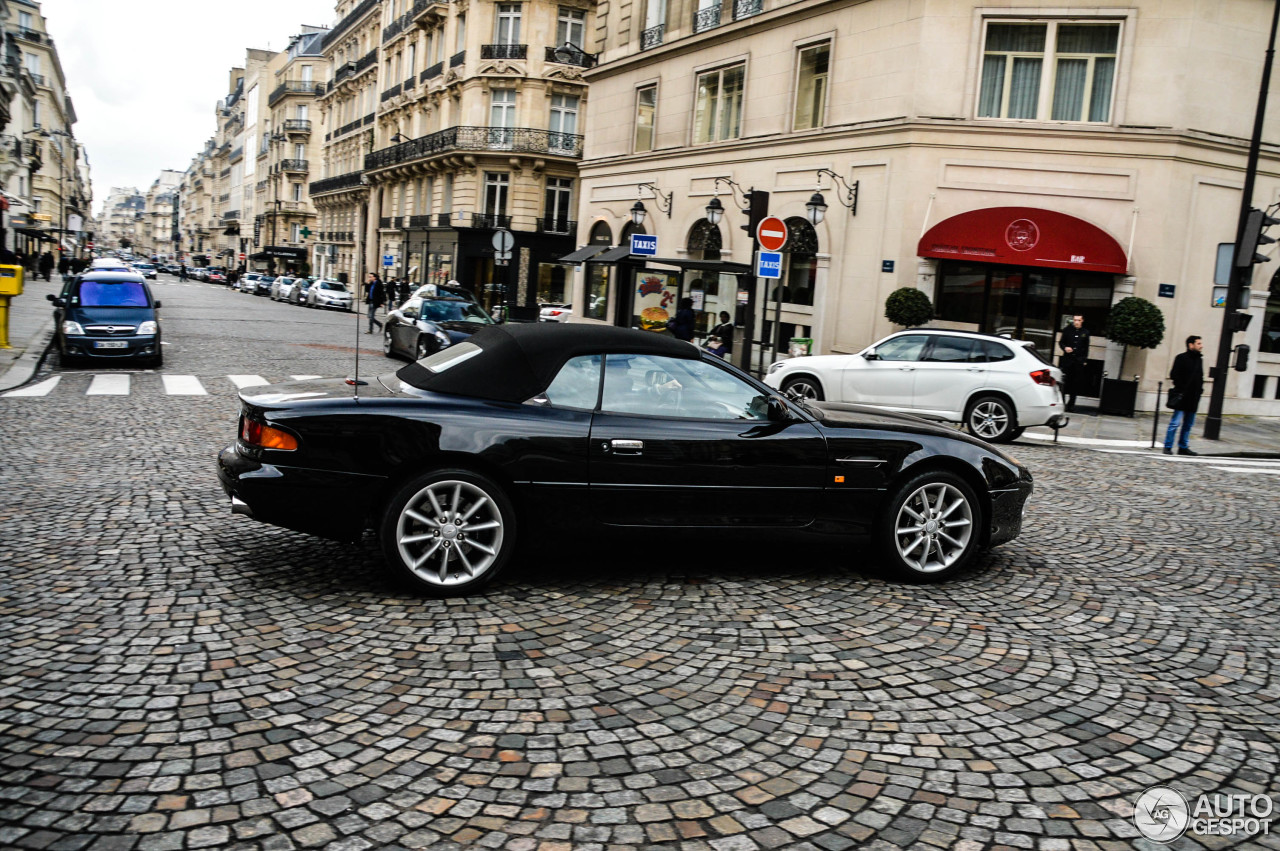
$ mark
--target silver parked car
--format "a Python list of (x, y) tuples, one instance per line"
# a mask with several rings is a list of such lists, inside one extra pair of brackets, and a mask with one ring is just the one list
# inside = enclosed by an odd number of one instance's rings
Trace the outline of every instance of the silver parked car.
[(308, 307), (318, 307), (351, 311), (353, 303), (353, 295), (346, 285), (338, 281), (321, 279), (313, 283), (307, 293), (306, 303)]
[(273, 281), (270, 291), (270, 296), (272, 300), (287, 300), (290, 289), (294, 284), (296, 279), (289, 276), (279, 276)]

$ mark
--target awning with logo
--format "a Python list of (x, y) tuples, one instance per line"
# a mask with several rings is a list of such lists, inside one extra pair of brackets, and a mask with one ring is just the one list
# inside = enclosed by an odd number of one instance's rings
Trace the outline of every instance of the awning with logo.
[(1120, 274), (1128, 273), (1128, 261), (1124, 251), (1116, 240), (1099, 227), (1076, 217), (1052, 210), (1024, 207), (998, 207), (970, 211), (946, 219), (930, 228), (919, 241), (917, 252), (920, 257)]

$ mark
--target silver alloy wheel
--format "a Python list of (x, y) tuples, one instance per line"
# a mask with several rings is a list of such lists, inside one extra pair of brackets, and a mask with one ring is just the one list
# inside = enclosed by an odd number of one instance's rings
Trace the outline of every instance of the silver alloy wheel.
[(482, 576), (492, 567), (502, 549), (504, 529), (503, 517), (494, 498), (482, 488), (470, 482), (448, 479), (428, 484), (409, 499), (397, 518), (395, 535), (400, 558), (407, 569), (424, 582), (437, 587), (448, 587), (470, 582)]
[(970, 412), (968, 422), (970, 431), (981, 438), (990, 440), (998, 438), (1007, 432), (1011, 426), (1009, 410), (1005, 404), (997, 400), (991, 399), (985, 399), (976, 404)]
[(383, 337), (383, 351), (385, 355), (390, 356), (392, 352), (392, 338), (390, 330), (384, 330)]
[(416, 360), (421, 360), (429, 356), (430, 353), (426, 342), (421, 339), (419, 339), (416, 346)]
[(812, 379), (804, 378), (798, 378), (788, 382), (786, 388), (786, 392), (790, 397), (811, 401), (823, 401), (823, 396), (820, 390), (815, 384)]
[(966, 552), (974, 531), (974, 510), (965, 494), (953, 485), (945, 482), (934, 482), (920, 486), (904, 500), (894, 521), (894, 537), (898, 552), (904, 564), (923, 574), (939, 572), (951, 566)]

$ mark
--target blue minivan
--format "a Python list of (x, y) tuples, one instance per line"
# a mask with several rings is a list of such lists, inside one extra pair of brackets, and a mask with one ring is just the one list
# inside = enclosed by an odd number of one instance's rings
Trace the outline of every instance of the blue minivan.
[(89, 272), (72, 281), (62, 296), (48, 296), (55, 306), (56, 340), (64, 364), (79, 360), (100, 362), (134, 360), (156, 368), (163, 363), (159, 309), (162, 303), (155, 300), (144, 278), (136, 273), (112, 272)]

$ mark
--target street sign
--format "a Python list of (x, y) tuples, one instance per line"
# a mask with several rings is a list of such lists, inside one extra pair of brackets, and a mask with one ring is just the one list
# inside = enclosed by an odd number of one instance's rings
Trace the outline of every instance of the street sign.
[(243, 253), (239, 253), (238, 257), (239, 261), (243, 262), (246, 258), (246, 257), (245, 253), (241, 252)]
[(769, 279), (781, 279), (782, 253), (774, 251), (759, 251), (757, 257), (757, 267), (755, 273), (757, 277)]
[(496, 252), (503, 253), (510, 252), (514, 245), (514, 238), (512, 233), (508, 230), (504, 228), (498, 228), (494, 233), (491, 241), (492, 245)]
[(656, 235), (636, 234), (631, 234), (631, 241), (630, 252), (632, 255), (651, 256), (656, 256), (658, 240)]
[(778, 251), (785, 245), (788, 235), (787, 226), (783, 220), (775, 216), (770, 216), (763, 219), (757, 227), (757, 239), (761, 247), (767, 251), (772, 252)]
[(90, 241), (86, 243), (86, 248), (90, 250), (94, 249), (95, 245), (94, 242)]
[(512, 256), (510, 251), (495, 251), (495, 264), (500, 266), (507, 265), (510, 261)]
[(382, 265), (385, 267), (390, 267), (395, 264), (395, 260), (394, 255), (386, 254), (382, 256)]
[(1158, 297), (1167, 298), (1175, 298), (1176, 285), (1162, 283), (1158, 285)]

